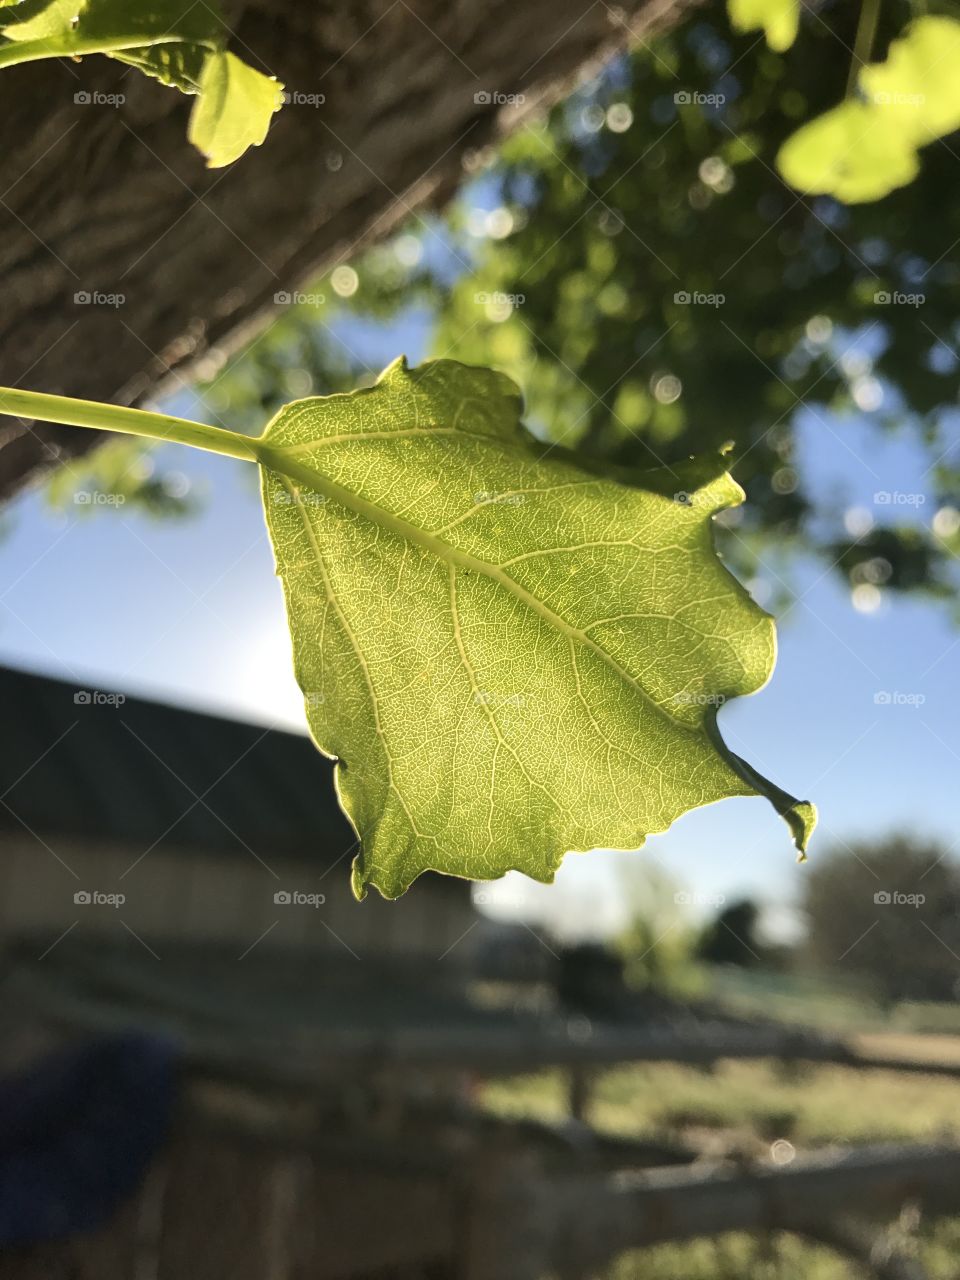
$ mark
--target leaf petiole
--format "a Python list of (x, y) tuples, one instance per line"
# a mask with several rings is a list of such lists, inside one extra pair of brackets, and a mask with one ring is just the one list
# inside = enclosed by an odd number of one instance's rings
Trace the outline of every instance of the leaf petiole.
[(194, 38), (186, 41), (182, 33), (172, 30), (148, 35), (141, 32), (122, 35), (96, 35), (84, 37), (68, 33), (59, 38), (50, 36), (30, 41), (11, 41), (0, 45), (0, 67), (8, 66), (59, 57), (74, 58), (103, 53), (120, 52), (165, 44), (193, 44), (215, 51), (220, 47), (215, 41)]
[(855, 95), (860, 68), (870, 61), (878, 24), (880, 8), (880, 0), (862, 0), (845, 94), (848, 99)]
[(229, 430), (149, 411), (12, 388), (0, 388), (0, 414), (64, 425), (96, 429), (181, 444), (219, 454), (254, 462), (260, 461), (258, 442), (250, 437)]

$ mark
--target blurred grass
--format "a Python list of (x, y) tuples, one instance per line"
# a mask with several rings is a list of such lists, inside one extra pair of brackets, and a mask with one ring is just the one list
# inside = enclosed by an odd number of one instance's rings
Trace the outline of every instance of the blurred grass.
[[(649, 1138), (690, 1134), (698, 1143), (707, 1132), (728, 1137), (730, 1145), (761, 1157), (769, 1145), (781, 1137), (806, 1150), (833, 1144), (921, 1140), (960, 1141), (960, 1083), (946, 1078), (805, 1064), (782, 1065), (765, 1062), (722, 1062), (712, 1072), (675, 1064), (648, 1064), (611, 1068), (595, 1080), (589, 1120), (597, 1130), (622, 1136)], [(565, 1074), (558, 1070), (487, 1083), (483, 1096), (484, 1104), (500, 1115), (558, 1122), (568, 1116)]]
[(888, 1008), (866, 986), (834, 981), (814, 975), (740, 969), (729, 966), (710, 970), (707, 988), (708, 996), (737, 1015), (772, 1018), (836, 1033), (862, 1031), (896, 1031), (926, 1034), (960, 1034), (960, 1002), (902, 1002)]
[(682, 1246), (667, 1245), (623, 1255), (606, 1273), (610, 1280), (683, 1280), (826, 1280), (848, 1280), (852, 1273), (847, 1263), (829, 1251), (781, 1233), (766, 1238), (754, 1237), (739, 1232), (713, 1240), (698, 1240)]
[[(680, 1140), (709, 1156), (765, 1160), (774, 1141), (787, 1140), (799, 1151), (884, 1141), (960, 1141), (960, 1082), (944, 1077), (855, 1069), (829, 1065), (730, 1061), (707, 1070), (665, 1063), (616, 1067), (596, 1075), (588, 1121), (599, 1131), (620, 1136)], [(714, 973), (711, 996), (730, 1010), (848, 1034), (879, 1052), (943, 1058), (960, 1054), (960, 1008), (953, 1005), (908, 1005), (888, 1010), (849, 988), (783, 974)], [(605, 1274), (609, 1280), (836, 1280), (867, 1274), (832, 1251), (781, 1233), (763, 1237), (740, 1234), (640, 1251), (622, 1257)], [(554, 1070), (486, 1083), (482, 1103), (500, 1115), (560, 1122), (568, 1118), (566, 1073)], [(924, 1265), (931, 1280), (954, 1280), (960, 1255), (960, 1219), (946, 1219), (906, 1230), (894, 1222), (888, 1229)]]
[[(773, 1142), (784, 1138), (800, 1150), (881, 1141), (960, 1140), (960, 1083), (946, 1078), (815, 1065), (784, 1068), (776, 1064), (727, 1062), (710, 1072), (668, 1064), (617, 1067), (601, 1074), (595, 1082), (589, 1119), (599, 1131), (630, 1137), (680, 1137), (709, 1155), (766, 1158)], [(833, 1252), (782, 1233), (762, 1237), (733, 1232), (729, 1236), (656, 1247), (622, 1256), (605, 1274), (608, 1280), (842, 1280), (867, 1274)], [(567, 1117), (565, 1074), (560, 1071), (550, 1071), (486, 1084), (483, 1096), (485, 1104), (500, 1115), (558, 1122)], [(960, 1252), (960, 1219), (942, 1219), (908, 1235), (907, 1247), (924, 1264), (929, 1280), (955, 1280)]]
[[(681, 1246), (661, 1246), (624, 1255), (605, 1274), (607, 1280), (854, 1280), (865, 1280), (871, 1273), (825, 1248), (813, 1245), (784, 1233), (775, 1233), (766, 1237), (732, 1233), (718, 1239), (697, 1241)], [(929, 1280), (952, 1280), (956, 1275), (956, 1261), (960, 1253), (960, 1219), (945, 1219), (914, 1235), (907, 1235), (895, 1227), (892, 1236), (906, 1253), (922, 1265)]]

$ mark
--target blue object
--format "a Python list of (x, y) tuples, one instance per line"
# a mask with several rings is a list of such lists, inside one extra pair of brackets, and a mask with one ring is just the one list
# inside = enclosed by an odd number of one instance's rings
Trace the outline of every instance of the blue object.
[(27, 1072), (0, 1081), (0, 1246), (25, 1245), (56, 1240), (101, 1226), (138, 1187), (163, 1142), (169, 1126), (176, 1092), (176, 1053), (174, 1043), (152, 1036), (130, 1033), (90, 1042), (41, 1060)]

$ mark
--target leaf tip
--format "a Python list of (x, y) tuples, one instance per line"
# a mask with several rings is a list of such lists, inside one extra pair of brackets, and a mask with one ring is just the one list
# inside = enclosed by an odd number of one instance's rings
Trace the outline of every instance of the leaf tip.
[(816, 806), (808, 801), (796, 801), (790, 808), (784, 811), (782, 815), (790, 828), (798, 854), (798, 862), (803, 862), (807, 860), (807, 846), (817, 824), (818, 816)]
[(354, 859), (351, 874), (351, 888), (354, 898), (359, 902), (363, 901), (367, 895), (367, 883), (362, 870), (360, 856)]
[(401, 354), (388, 364), (378, 376), (376, 380), (377, 384), (384, 383), (395, 377), (408, 375), (410, 371), (408, 361), (405, 354)]

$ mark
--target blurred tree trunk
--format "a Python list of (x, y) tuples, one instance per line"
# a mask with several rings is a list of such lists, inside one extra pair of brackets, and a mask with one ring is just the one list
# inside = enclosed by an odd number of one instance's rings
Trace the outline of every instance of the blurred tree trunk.
[[(579, 0), (238, 0), (230, 13), (234, 48), (284, 81), (295, 94), (324, 96), (322, 105), (292, 102), (277, 116), (266, 144), (227, 170), (207, 171), (184, 135), (191, 100), (103, 57), (25, 65), (0, 72), (0, 106), (4, 143), (0, 161), (0, 383), (132, 404), (188, 375), (198, 360), (236, 344), (276, 314), (275, 293), (293, 288), (358, 245), (397, 226), (412, 209), (442, 204), (455, 190), (471, 153), (557, 97), (580, 69), (628, 42), (674, 23), (697, 0), (627, 0), (619, 7)], [(11, 495), (44, 466), (93, 446), (96, 435), (0, 419), (0, 498)], [(483, 97), (524, 94), (523, 107), (498, 109)], [(81, 101), (95, 93), (125, 95), (120, 107)], [(119, 305), (78, 300), (92, 294), (123, 296)]]

